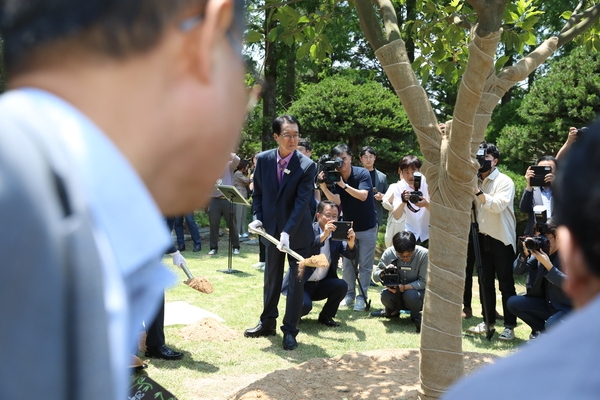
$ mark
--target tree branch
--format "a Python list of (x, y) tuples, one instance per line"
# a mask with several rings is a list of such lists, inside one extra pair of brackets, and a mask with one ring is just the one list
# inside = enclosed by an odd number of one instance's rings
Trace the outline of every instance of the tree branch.
[(477, 35), (482, 38), (487, 36), (491, 33), (499, 31), (502, 25), (502, 17), (508, 0), (466, 0), (474, 9), (478, 17), (478, 24), (476, 30)]
[(596, 4), (580, 14), (573, 14), (563, 28), (558, 36), (559, 40), (558, 43), (558, 47), (560, 47), (572, 40), (572, 39), (588, 29), (597, 22), (600, 17), (600, 4)]
[(372, 4), (369, 0), (355, 0), (355, 4), (358, 14), (361, 28), (364, 33), (366, 38), (373, 49), (376, 50), (388, 43), (379, 27), (380, 25)]
[(401, 38), (396, 12), (390, 0), (373, 0), (374, 2), (379, 8), (382, 15), (387, 36), (388, 43), (393, 41)]

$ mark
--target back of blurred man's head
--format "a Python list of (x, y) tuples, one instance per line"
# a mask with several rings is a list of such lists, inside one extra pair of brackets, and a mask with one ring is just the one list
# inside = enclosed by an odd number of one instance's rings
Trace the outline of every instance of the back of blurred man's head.
[[(101, 54), (117, 59), (121, 59), (131, 55), (145, 52), (156, 46), (169, 24), (184, 10), (190, 7), (196, 7), (202, 16), (208, 0), (29, 0), (28, 0), (3, 0), (0, 5), (0, 34), (3, 40), (5, 66), (9, 73), (31, 68), (31, 64), (48, 56), (42, 51), (47, 45), (62, 44), (65, 50), (75, 48), (92, 54)], [(234, 30), (240, 39), (243, 32), (244, 16), (244, 0), (235, 0)]]
[(600, 156), (600, 123), (596, 123), (590, 127), (588, 134), (578, 140), (574, 143), (557, 173), (556, 184), (556, 189), (553, 194), (555, 203), (553, 215), (559, 226), (559, 244), (567, 275), (565, 290), (572, 299), (577, 307), (584, 305), (600, 292), (600, 178)]

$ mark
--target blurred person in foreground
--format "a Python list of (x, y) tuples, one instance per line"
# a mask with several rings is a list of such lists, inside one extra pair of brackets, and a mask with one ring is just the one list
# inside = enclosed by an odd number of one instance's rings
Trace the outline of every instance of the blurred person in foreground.
[[(174, 276), (161, 263), (162, 254), (172, 243), (162, 215), (181, 215), (203, 205), (218, 175), (239, 139), (248, 99), (244, 82), (244, 69), (240, 52), (243, 24), (243, 2), (228, 0), (171, 1), (153, 0), (139, 1), (7, 0), (0, 4), (0, 34), (3, 40), (4, 64), (10, 90), (0, 97), (0, 232), (0, 251), (7, 266), (0, 281), (0, 315), (5, 323), (0, 331), (3, 357), (0, 366), (0, 399), (123, 399), (127, 397), (130, 354), (136, 350), (140, 325), (154, 317), (166, 286), (174, 282)], [(40, 373), (32, 373), (31, 359)]]
[(555, 202), (554, 215), (558, 226), (557, 231), (560, 252), (567, 277), (563, 286), (566, 293), (572, 300), (575, 310), (558, 325), (516, 353), (489, 366), (458, 382), (443, 398), (448, 399), (504, 399), (507, 395), (505, 390), (492, 390), (500, 381), (503, 387), (511, 388), (511, 397), (519, 399), (597, 399), (600, 392), (600, 380), (597, 373), (598, 359), (600, 355), (600, 266), (600, 180), (588, 178), (600, 174), (600, 159), (597, 155), (600, 150), (600, 124), (594, 123), (587, 134), (575, 142), (563, 160), (555, 181), (554, 198)]

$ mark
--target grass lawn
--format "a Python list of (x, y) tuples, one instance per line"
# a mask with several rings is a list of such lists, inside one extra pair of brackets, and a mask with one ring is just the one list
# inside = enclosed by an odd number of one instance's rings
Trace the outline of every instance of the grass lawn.
[[(180, 279), (180, 283), (166, 292), (166, 302), (183, 301), (217, 314), (225, 320), (224, 325), (238, 332), (240, 336), (232, 341), (194, 341), (184, 340), (179, 332), (183, 325), (165, 326), (167, 345), (186, 354), (181, 361), (144, 360), (149, 364), (147, 371), (150, 376), (182, 400), (195, 398), (191, 393), (190, 386), (193, 382), (203, 378), (233, 379), (247, 374), (264, 374), (293, 367), (313, 358), (333, 357), (352, 352), (396, 348), (419, 348), (419, 335), (414, 332), (414, 326), (405, 314), (400, 319), (386, 320), (369, 317), (369, 313), (355, 312), (351, 309), (340, 308), (336, 318), (342, 325), (336, 328), (328, 328), (316, 322), (323, 302), (316, 302), (311, 313), (302, 319), (298, 337), (299, 347), (294, 351), (283, 351), (282, 346), (282, 335), (280, 329), (277, 336), (267, 338), (251, 339), (242, 337), (244, 329), (254, 326), (258, 322), (262, 307), (263, 272), (254, 269), (250, 266), (258, 261), (258, 245), (241, 244), (241, 255), (233, 257), (232, 268), (242, 272), (233, 274), (218, 272), (227, 268), (227, 235), (221, 238), (218, 256), (208, 256), (208, 239), (203, 237), (203, 249), (200, 253), (184, 252), (190, 270), (194, 276), (205, 276), (213, 283), (214, 291), (211, 295), (203, 294), (183, 284), (184, 272), (172, 266), (170, 257), (164, 259)], [(482, 337), (464, 337), (463, 351), (490, 353), (503, 356), (508, 354), (526, 341), (530, 332), (527, 326), (520, 321), (513, 342), (503, 342), (496, 339), (499, 333), (489, 342)], [(481, 322), (481, 309), (479, 304), (477, 287), (475, 283), (473, 293), (474, 318), (463, 320), (463, 329)], [(379, 297), (380, 288), (370, 287), (368, 296), (372, 300), (371, 311), (381, 308)], [(283, 295), (279, 304), (280, 316), (278, 324), (282, 323), (285, 301)], [(517, 283), (517, 293), (524, 291), (523, 281)], [(502, 306), (498, 296), (497, 309), (501, 312)], [(188, 241), (189, 250), (193, 247)]]

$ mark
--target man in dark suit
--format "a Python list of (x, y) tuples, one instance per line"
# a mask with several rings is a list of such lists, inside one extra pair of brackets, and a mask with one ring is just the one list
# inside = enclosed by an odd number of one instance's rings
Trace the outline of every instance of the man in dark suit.
[[(305, 257), (309, 255), (313, 237), (309, 208), (309, 204), (313, 197), (313, 184), (316, 174), (316, 164), (296, 150), (299, 138), (300, 124), (292, 115), (285, 115), (276, 118), (273, 122), (273, 136), (279, 148), (264, 152), (258, 155), (253, 181), (254, 187), (252, 211), (255, 219), (252, 223), (256, 227), (263, 226), (266, 232), (275, 237), (280, 237), (280, 243), (277, 247), (261, 238), (266, 246), (266, 261), (264, 279), (264, 305), (259, 324), (255, 327), (245, 330), (245, 337), (257, 337), (275, 335), (278, 312), (277, 308), (281, 290), (285, 260), (284, 247), (288, 247)], [(299, 321), (302, 303), (303, 289), (302, 280), (293, 279), (289, 287), (289, 292), (286, 303), (286, 309), (281, 329), (284, 334), (283, 345), (284, 350), (293, 350), (298, 346), (295, 338), (298, 333), (297, 325)], [(288, 259), (292, 276), (297, 277), (298, 265), (297, 261), (289, 255)]]
[[(339, 214), (339, 206), (330, 201), (326, 200), (319, 203), (317, 209), (317, 222), (313, 223), (314, 242), (313, 240), (312, 254), (324, 254), (330, 263), (328, 268), (319, 268), (307, 267), (303, 273), (304, 291), (302, 310), (301, 316), (307, 315), (312, 309), (312, 301), (327, 300), (318, 318), (319, 323), (332, 327), (336, 327), (340, 325), (334, 319), (340, 303), (344, 298), (347, 291), (347, 283), (342, 279), (338, 278), (336, 271), (340, 254), (349, 259), (355, 259), (355, 234), (352, 228), (348, 230), (347, 241), (331, 240), (332, 232), (336, 230), (334, 222), (338, 220)], [(284, 279), (282, 293), (286, 296), (290, 276), (289, 269)]]
[(544, 177), (544, 184), (539, 187), (532, 187), (530, 179), (534, 176), (534, 172), (530, 166), (525, 173), (526, 183), (526, 187), (523, 193), (520, 203), (520, 210), (528, 215), (528, 219), (525, 230), (525, 235), (530, 236), (534, 234), (533, 230), (535, 223), (535, 215), (533, 210), (535, 206), (544, 206), (547, 210), (547, 219), (552, 216), (554, 202), (552, 196), (552, 183), (554, 179), (556, 171), (556, 159), (552, 156), (542, 156), (538, 161), (536, 165), (541, 166), (547, 166), (551, 168), (551, 172)]

